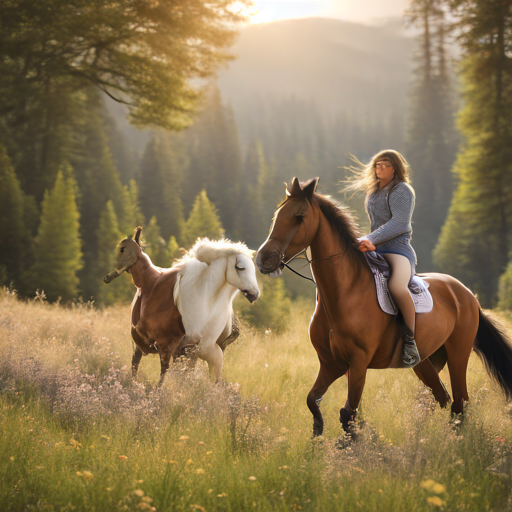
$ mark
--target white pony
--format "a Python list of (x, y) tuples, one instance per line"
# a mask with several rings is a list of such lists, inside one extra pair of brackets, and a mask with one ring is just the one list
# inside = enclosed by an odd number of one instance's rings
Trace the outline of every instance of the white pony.
[(233, 243), (228, 240), (212, 241), (206, 238), (198, 240), (189, 252), (172, 266), (179, 271), (174, 288), (174, 301), (181, 315), (187, 339), (197, 342), (195, 355), (207, 362), (211, 375), (215, 380), (219, 379), (223, 364), (223, 352), (217, 341), (226, 338), (231, 333), (233, 313), (232, 302), (239, 290), (251, 303), (258, 299), (260, 293), (256, 278), (255, 266), (252, 259), (254, 253), (242, 243)]

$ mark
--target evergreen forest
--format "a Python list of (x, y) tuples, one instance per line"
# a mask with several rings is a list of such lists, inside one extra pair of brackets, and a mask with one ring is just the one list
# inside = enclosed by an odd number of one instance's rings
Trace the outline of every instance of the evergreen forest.
[[(413, 245), (418, 255), (418, 270), (451, 273), (476, 293), (484, 306), (512, 306), (512, 0), (412, 0), (405, 16), (415, 35), (404, 39), (410, 57), (408, 79), (389, 87), (406, 91), (387, 101), (376, 94), (367, 105), (344, 97), (343, 107), (317, 97), (277, 91), (267, 94), (246, 93), (246, 107), (228, 96), (226, 81), (218, 71), (237, 56), (232, 47), (246, 19), (240, 9), (245, 2), (190, 0), (66, 2), (6, 0), (0, 4), (0, 284), (16, 288), (23, 297), (44, 294), (50, 301), (79, 299), (104, 304), (130, 300), (134, 289), (127, 275), (105, 288), (101, 278), (112, 269), (116, 243), (141, 224), (147, 252), (156, 265), (167, 267), (200, 237), (227, 237), (257, 249), (267, 236), (272, 214), (284, 195), (284, 182), (320, 176), (320, 192), (332, 194), (355, 209), (363, 231), (368, 228), (361, 197), (346, 197), (341, 190), (354, 156), (364, 162), (380, 149), (391, 148), (403, 152), (411, 166), (416, 198)], [(377, 71), (380, 77), (392, 77), (394, 70), (385, 64)], [(357, 62), (350, 62), (352, 73), (357, 74)], [(345, 65), (341, 60), (330, 64), (333, 68)]]

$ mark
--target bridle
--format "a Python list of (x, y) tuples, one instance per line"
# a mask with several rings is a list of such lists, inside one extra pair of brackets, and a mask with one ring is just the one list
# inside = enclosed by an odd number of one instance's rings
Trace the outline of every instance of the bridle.
[(339, 253), (325, 257), (312, 259), (309, 259), (307, 255), (307, 248), (298, 253), (285, 263), (283, 262), (283, 266), (287, 268), (294, 273), (304, 279), (312, 281), (316, 288), (316, 283), (313, 279), (303, 275), (292, 268), (289, 264), (296, 259), (301, 255), (304, 254), (305, 257), (300, 259), (306, 259), (309, 266), (311, 266), (312, 263), (334, 258), (339, 256), (343, 256), (347, 251), (349, 246), (347, 245), (344, 250)]
[(136, 263), (137, 263), (138, 258), (138, 254), (137, 253), (134, 260), (130, 262), (126, 265), (120, 269), (116, 269), (111, 272), (105, 276), (104, 275), (103, 281), (108, 284), (118, 277), (124, 272), (129, 270)]

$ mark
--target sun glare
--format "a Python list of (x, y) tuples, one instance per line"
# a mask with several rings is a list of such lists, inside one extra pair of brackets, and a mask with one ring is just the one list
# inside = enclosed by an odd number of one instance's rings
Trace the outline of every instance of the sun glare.
[(331, 2), (324, 0), (254, 0), (251, 12), (251, 24), (265, 23), (279, 20), (297, 18), (309, 17), (321, 15), (325, 10), (326, 5)]

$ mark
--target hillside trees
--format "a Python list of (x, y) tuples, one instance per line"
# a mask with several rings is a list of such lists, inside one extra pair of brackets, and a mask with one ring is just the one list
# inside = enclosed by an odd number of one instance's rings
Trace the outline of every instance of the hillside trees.
[(115, 248), (117, 244), (124, 236), (120, 230), (114, 206), (112, 200), (108, 200), (106, 205), (100, 216), (99, 227), (97, 232), (98, 242), (97, 240), (98, 249), (97, 268), (95, 273), (96, 289), (95, 298), (101, 304), (111, 304), (122, 301), (128, 302), (133, 298), (134, 292), (134, 288), (130, 277), (124, 273), (107, 286), (103, 283), (102, 278), (114, 269), (114, 265), (116, 254)]
[[(120, 230), (124, 232), (143, 221), (138, 207), (137, 186), (129, 180), (138, 179), (138, 156), (106, 112), (104, 98), (108, 96), (125, 105), (132, 123), (140, 127), (151, 126), (178, 130), (190, 125), (201, 91), (201, 81), (211, 75), (219, 64), (230, 58), (227, 49), (233, 40), (245, 1), (163, 0), (158, 2), (123, 0), (114, 3), (106, 0), (68, 2), (7, 0), (0, 3), (0, 135), (24, 195), (24, 219), (26, 230), (35, 236), (37, 217), (47, 190), (53, 188), (60, 168), (71, 163), (77, 183), (76, 198), (81, 216), (80, 228), (84, 251), (79, 287), (67, 286), (89, 297), (97, 295), (95, 272), (101, 259), (98, 238), (101, 217), (108, 201), (112, 201)], [(180, 222), (179, 203), (171, 214), (161, 220), (164, 231), (179, 236), (176, 225)], [(9, 268), (3, 271), (2, 279), (14, 280), (19, 286), (21, 270)], [(17, 225), (18, 208), (12, 210), (12, 226)], [(35, 281), (27, 284), (32, 291), (40, 285)], [(12, 237), (12, 248), (18, 242)], [(179, 188), (173, 198), (179, 198)], [(15, 180), (8, 183), (15, 187)]]
[(416, 67), (411, 99), (411, 107), (405, 149), (405, 155), (413, 170), (413, 183), (416, 194), (416, 207), (414, 217), (414, 229), (413, 244), (418, 256), (418, 267), (426, 272), (432, 270), (432, 254), (448, 209), (453, 191), (453, 179), (450, 170), (454, 160), (458, 142), (454, 125), (453, 91), (446, 54), (445, 41), (448, 28), (443, 4), (441, 0), (413, 0), (408, 13), (409, 21), (420, 27), (419, 49), (416, 55)]
[(172, 139), (160, 133), (155, 133), (147, 144), (141, 163), (139, 185), (141, 208), (144, 215), (149, 220), (155, 215), (161, 224), (163, 236), (167, 239), (172, 235), (179, 236), (183, 220), (183, 207), (181, 197), (182, 193), (183, 171), (172, 144)]
[(184, 190), (184, 202), (188, 211), (199, 192), (204, 189), (208, 190), (209, 198), (217, 205), (220, 218), (229, 236), (234, 237), (238, 234), (237, 215), (236, 209), (240, 191), (239, 185), (242, 172), (241, 150), (237, 126), (231, 108), (223, 105), (219, 90), (216, 85), (211, 85), (206, 100), (204, 107), (195, 124), (185, 135), (185, 144), (190, 157)]
[(436, 260), (443, 270), (452, 273), (478, 293), (483, 304), (491, 305), (495, 300), (499, 275), (506, 269), (510, 254), (510, 243), (512, 216), (512, 123), (512, 68), (509, 55), (509, 42), (512, 38), (512, 2), (508, 0), (459, 0), (450, 2), (458, 21), (459, 37), (464, 50), (462, 65), (463, 94), (464, 106), (459, 114), (458, 126), (465, 139), (454, 166), (457, 182), (457, 188), (435, 252)]
[(185, 223), (183, 229), (181, 236), (183, 246), (188, 249), (193, 245), (198, 237), (207, 237), (213, 239), (217, 239), (222, 237), (224, 232), (216, 207), (209, 199), (205, 190), (203, 190), (197, 195), (189, 217)]
[(73, 177), (71, 167), (60, 169), (57, 175), (54, 187), (45, 192), (42, 207), (41, 219), (34, 245), (34, 263), (27, 278), (46, 294), (49, 300), (55, 300), (60, 297), (64, 300), (69, 300), (77, 296), (79, 283), (77, 273), (83, 266), (79, 224), (79, 213), (76, 202), (76, 182)]

